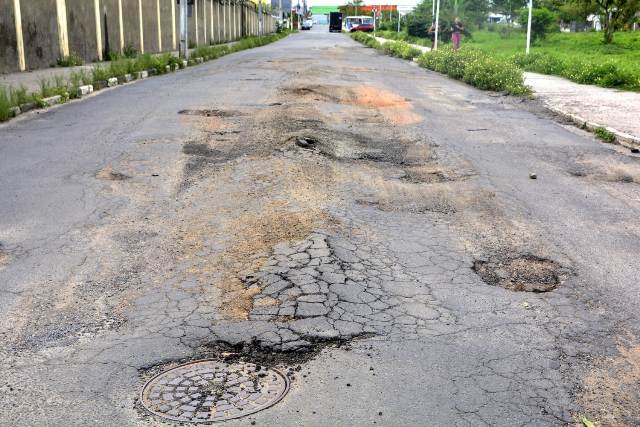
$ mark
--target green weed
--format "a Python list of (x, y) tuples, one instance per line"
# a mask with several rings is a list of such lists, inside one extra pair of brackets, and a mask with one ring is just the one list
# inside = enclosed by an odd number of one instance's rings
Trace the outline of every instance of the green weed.
[(615, 143), (616, 141), (616, 137), (613, 133), (602, 127), (601, 127), (594, 129), (594, 134), (601, 140), (604, 142), (609, 143)]

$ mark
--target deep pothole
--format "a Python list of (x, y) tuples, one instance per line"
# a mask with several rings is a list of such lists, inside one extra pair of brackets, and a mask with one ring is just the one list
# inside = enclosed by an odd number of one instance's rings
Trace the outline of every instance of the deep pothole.
[(497, 258), (486, 260), (475, 260), (472, 268), (482, 279), (487, 284), (515, 291), (540, 293), (552, 291), (560, 285), (567, 272), (561, 265), (551, 260), (527, 254), (511, 258)]
[(246, 416), (267, 409), (280, 401), (289, 392), (289, 378), (278, 369), (243, 361), (224, 361), (207, 359), (187, 363), (160, 373), (147, 382), (141, 391), (140, 400), (146, 410), (159, 417), (174, 421), (189, 423), (209, 423), (223, 421)]

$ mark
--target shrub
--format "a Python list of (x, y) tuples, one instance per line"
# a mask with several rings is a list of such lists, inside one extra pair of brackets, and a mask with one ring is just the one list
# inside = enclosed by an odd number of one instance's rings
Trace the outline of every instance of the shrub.
[(526, 95), (530, 93), (530, 89), (524, 85), (524, 80), (522, 70), (508, 60), (495, 58), (475, 49), (464, 47), (457, 52), (449, 48), (442, 48), (436, 51), (424, 53), (418, 60), (420, 66), (435, 71), (446, 74), (451, 77), (465, 82), (481, 89), (499, 91), (515, 95)]
[(551, 55), (539, 53), (532, 53), (528, 55), (523, 53), (521, 54), (517, 54), (512, 57), (512, 61), (518, 66), (528, 71), (536, 72), (544, 74), (553, 74), (560, 75), (566, 66), (565, 62), (558, 57)]
[(484, 55), (480, 55), (466, 64), (465, 63), (463, 81), (484, 90), (502, 91), (516, 95), (524, 95), (531, 92), (523, 83), (523, 74), (521, 69), (508, 61), (496, 59), (492, 57)]
[(383, 44), (382, 47), (385, 52), (394, 56), (399, 57), (405, 59), (412, 59), (419, 56), (422, 52), (418, 49), (403, 41), (399, 41), (397, 42), (388, 42)]
[(136, 48), (131, 44), (126, 44), (123, 49), (123, 53), (124, 57), (129, 58), (133, 58), (137, 57), (138, 53)]
[(92, 69), (92, 73), (93, 83), (100, 81), (108, 80), (112, 75), (109, 69), (103, 66), (96, 66), (96, 67)]

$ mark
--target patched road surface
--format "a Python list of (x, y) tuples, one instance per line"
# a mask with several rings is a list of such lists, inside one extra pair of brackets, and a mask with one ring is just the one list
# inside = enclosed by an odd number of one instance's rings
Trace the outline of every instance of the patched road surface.
[[(345, 36), (316, 28), (261, 48), (241, 52), (181, 72), (150, 79), (37, 114), (30, 114), (0, 128), (0, 426), (141, 426), (226, 420), (225, 425), (286, 425), (545, 426), (572, 425), (583, 415), (603, 426), (640, 425), (640, 283), (640, 157), (559, 122), (535, 102), (480, 91), (361, 46)], [(181, 366), (204, 358), (211, 362)]]

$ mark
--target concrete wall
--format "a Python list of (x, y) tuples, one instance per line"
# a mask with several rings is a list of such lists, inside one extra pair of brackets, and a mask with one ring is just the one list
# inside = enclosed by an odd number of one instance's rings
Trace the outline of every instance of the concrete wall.
[(0, 0), (0, 72), (8, 72), (19, 71), (19, 65), (17, 60), (18, 56), (17, 51), (17, 43), (14, 12), (13, 7), (13, 0)]
[[(99, 60), (96, 33), (96, 26), (95, 7), (94, 0), (66, 0), (67, 24), (69, 39), (69, 52), (91, 61)], [(99, 49), (102, 50), (102, 45)]]
[[(175, 0), (0, 0), (0, 73), (41, 68), (54, 65), (60, 57), (70, 54), (78, 55), (86, 62), (102, 60), (107, 51), (121, 53), (124, 47), (130, 46), (138, 52), (153, 53), (165, 51), (175, 51), (179, 42), (179, 6)], [(255, 4), (231, 3), (227, 0), (197, 0), (189, 21), (189, 40), (191, 45), (199, 45), (231, 41), (243, 36), (258, 34), (258, 18)], [(15, 4), (20, 6), (21, 18), (21, 32), (15, 23)], [(275, 29), (269, 16), (265, 14), (265, 31), (270, 32)], [(23, 54), (18, 47), (22, 38)]]
[[(56, 0), (41, 0), (35, 1), (21, 1), (22, 29), (23, 33), (25, 57), (25, 62), (28, 68), (38, 68), (47, 67), (55, 64), (60, 53), (58, 28), (57, 27)], [(12, 62), (16, 62), (15, 57)]]

